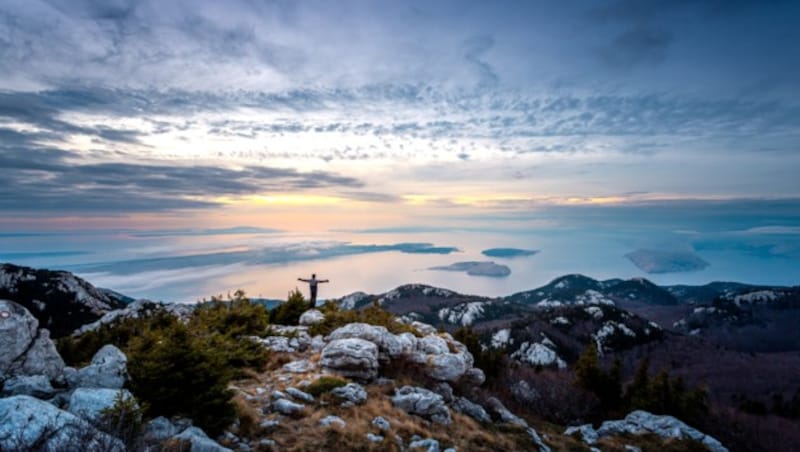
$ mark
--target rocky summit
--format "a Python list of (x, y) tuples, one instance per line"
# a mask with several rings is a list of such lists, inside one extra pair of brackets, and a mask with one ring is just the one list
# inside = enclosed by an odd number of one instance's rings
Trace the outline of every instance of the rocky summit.
[[(363, 303), (350, 296), (310, 310), (299, 294), (270, 311), (238, 294), (236, 298), (195, 305), (171, 305), (142, 300), (127, 303), (75, 328), (72, 334), (53, 340), (47, 328), (25, 306), (12, 300), (0, 300), (0, 450), (199, 450), (203, 451), (318, 450), (420, 450), (431, 451), (516, 450), (743, 450), (756, 444), (727, 435), (720, 396), (730, 389), (723, 385), (700, 387), (691, 374), (652, 366), (667, 356), (680, 361), (684, 346), (698, 353), (708, 348), (678, 320), (673, 330), (622, 307), (624, 300), (643, 300), (650, 292), (658, 309), (681, 307), (697, 318), (697, 304), (683, 304), (680, 299), (704, 293), (685, 286), (665, 289), (640, 281), (599, 281), (568, 275), (541, 289), (501, 299), (482, 299), (428, 286), (408, 285)], [(758, 309), (760, 316), (774, 305), (792, 313), (792, 290), (758, 292), (737, 286), (736, 292), (719, 287), (710, 314)], [(783, 399), (781, 412), (790, 424), (792, 399)], [(720, 349), (714, 359), (730, 362), (734, 352)], [(786, 373), (799, 368), (789, 359)], [(665, 293), (679, 301), (664, 304)]]

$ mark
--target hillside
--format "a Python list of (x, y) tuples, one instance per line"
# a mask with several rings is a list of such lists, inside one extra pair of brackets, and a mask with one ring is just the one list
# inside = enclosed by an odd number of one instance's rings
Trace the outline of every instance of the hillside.
[[(100, 390), (77, 376), (99, 373), (104, 361), (93, 354), (112, 346), (127, 360), (128, 372), (114, 371), (130, 395), (150, 407), (142, 413), (145, 428), (127, 436), (97, 422), (96, 416), (83, 419), (100, 429), (91, 436), (115, 444), (108, 450), (140, 450), (143, 444), (190, 443), (217, 450), (328, 450), (339, 444), (357, 450), (587, 450), (591, 444), (603, 450), (623, 450), (626, 446), (675, 450), (722, 450), (717, 438), (730, 450), (787, 450), (800, 442), (797, 411), (800, 407), (800, 348), (790, 330), (798, 314), (797, 288), (758, 287), (732, 283), (661, 287), (642, 279), (598, 281), (581, 275), (566, 275), (542, 287), (504, 297), (488, 298), (412, 283), (378, 295), (356, 293), (311, 311), (299, 293), (273, 307), (275, 301), (247, 300), (240, 291), (231, 299), (192, 305), (174, 305), (142, 300), (132, 302), (65, 273), (5, 266), (14, 272), (2, 282), (48, 306), (62, 306), (63, 299), (83, 308), (68, 310), (48, 324), (73, 335), (58, 340), (58, 353), (34, 313), (21, 303), (3, 302), (19, 327), (0, 329), (0, 342), (22, 344), (0, 361), (0, 419), (24, 431), (14, 407), (35, 405), (41, 416), (63, 416), (23, 396), (52, 401), (47, 405), (79, 416), (71, 428), (90, 429), (79, 422), (83, 412), (73, 408), (75, 394)], [(212, 380), (193, 388), (184, 375), (193, 374), (200, 365)], [(182, 396), (169, 403), (159, 400), (174, 391)], [(11, 437), (0, 428), (0, 446)], [(655, 395), (665, 387), (670, 395), (666, 399)], [(204, 405), (216, 415), (207, 419)], [(680, 320), (664, 325), (669, 315)]]

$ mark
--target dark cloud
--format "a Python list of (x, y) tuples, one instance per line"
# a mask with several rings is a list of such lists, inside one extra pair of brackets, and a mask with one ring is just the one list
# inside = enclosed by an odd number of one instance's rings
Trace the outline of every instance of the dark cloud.
[(254, 166), (237, 169), (177, 163), (172, 165), (136, 163), (82, 163), (79, 155), (52, 148), (0, 146), (0, 166), (10, 169), (0, 181), (0, 211), (28, 212), (33, 211), (56, 212), (126, 212), (215, 207), (219, 204), (205, 198), (223, 196), (241, 196), (254, 194), (340, 187), (357, 188), (363, 186), (357, 179), (318, 171), (305, 173), (290, 169)]

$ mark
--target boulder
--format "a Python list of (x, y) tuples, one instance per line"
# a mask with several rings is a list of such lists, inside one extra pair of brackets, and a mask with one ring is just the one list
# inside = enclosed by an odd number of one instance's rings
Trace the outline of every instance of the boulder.
[(316, 368), (315, 364), (306, 359), (301, 360), (293, 361), (286, 364), (282, 367), (283, 370), (292, 373), (304, 373), (312, 371)]
[(568, 427), (563, 434), (571, 436), (575, 434), (579, 434), (582, 441), (587, 444), (591, 445), (597, 442), (599, 438), (598, 434), (591, 424), (586, 424), (579, 426), (574, 426)]
[(599, 437), (629, 434), (636, 435), (647, 433), (652, 433), (663, 438), (691, 439), (700, 442), (713, 452), (727, 452), (727, 450), (718, 440), (691, 427), (674, 417), (665, 415), (655, 415), (645, 411), (639, 410), (632, 412), (622, 420), (605, 421), (596, 432)]
[(387, 420), (380, 416), (376, 416), (371, 422), (372, 425), (376, 427), (382, 431), (386, 431), (390, 430), (391, 426), (391, 424)]
[(364, 403), (367, 399), (368, 395), (364, 387), (356, 383), (349, 383), (344, 386), (336, 388), (330, 391), (333, 396), (345, 401), (342, 405), (345, 406), (359, 405)]
[(466, 415), (467, 415), (480, 422), (487, 423), (491, 423), (491, 418), (482, 406), (471, 401), (463, 397), (458, 397), (452, 405), (455, 410)]
[(70, 397), (68, 407), (69, 412), (86, 420), (92, 422), (100, 420), (103, 411), (114, 406), (118, 398), (125, 400), (133, 399), (133, 395), (127, 390), (121, 389), (121, 390), (105, 388), (77, 388)]
[(30, 450), (53, 451), (80, 450), (125, 451), (125, 446), (120, 440), (98, 430), (88, 422), (66, 411), (61, 410), (48, 403), (26, 395), (20, 395), (0, 399), (0, 450)]
[(302, 314), (299, 319), (299, 324), (301, 325), (308, 326), (316, 324), (321, 323), (325, 318), (324, 314), (320, 311), (315, 309), (310, 309)]
[(510, 412), (497, 398), (491, 397), (487, 401), (487, 406), (493, 411), (497, 414), (501, 422), (505, 422), (523, 427), (529, 427), (526, 421)]
[(463, 377), (463, 381), (467, 384), (474, 386), (481, 386), (486, 380), (485, 372), (481, 369), (472, 367), (466, 371)]
[(432, 334), (436, 334), (438, 330), (431, 325), (422, 322), (414, 320), (409, 324), (422, 334), (428, 335)]
[(537, 446), (539, 448), (539, 452), (551, 452), (551, 449), (544, 443), (536, 430), (529, 426), (526, 431)]
[(188, 441), (191, 445), (190, 452), (232, 452), (230, 449), (223, 447), (213, 440), (209, 438), (203, 430), (197, 427), (188, 427), (179, 434), (174, 436), (173, 438), (183, 441)]
[(178, 434), (179, 430), (170, 420), (160, 415), (159, 417), (155, 418), (150, 421), (143, 427), (142, 434), (144, 441), (149, 444), (162, 442)]
[(319, 421), (320, 425), (325, 426), (329, 426), (334, 425), (342, 428), (346, 428), (346, 422), (338, 416), (330, 415), (323, 418)]
[(91, 361), (90, 365), (80, 369), (77, 372), (75, 385), (79, 387), (121, 389), (128, 378), (127, 369), (127, 358), (123, 352), (113, 345), (108, 344), (102, 347), (94, 356)]
[(453, 382), (457, 381), (464, 375), (468, 368), (463, 355), (451, 353), (442, 353), (444, 354), (429, 355), (424, 371), (426, 375), (436, 380)]
[(434, 439), (419, 439), (414, 441), (409, 444), (408, 449), (413, 451), (414, 450), (423, 450), (426, 452), (440, 452), (440, 446), (438, 441)]
[(18, 376), (10, 378), (4, 382), (2, 396), (27, 395), (42, 399), (53, 397), (55, 391), (51, 385), (50, 381), (45, 375), (35, 375), (31, 376)]
[(314, 397), (312, 395), (305, 392), (299, 389), (293, 387), (289, 387), (284, 391), (288, 394), (293, 398), (299, 400), (306, 402), (310, 402), (309, 403), (314, 401)]
[(366, 436), (367, 441), (374, 443), (379, 443), (383, 442), (384, 438), (383, 436), (374, 434), (372, 433), (367, 433)]
[(392, 398), (393, 405), (409, 413), (414, 414), (431, 419), (434, 422), (447, 425), (451, 423), (452, 419), (449, 410), (441, 396), (429, 390), (420, 387), (404, 386), (395, 391), (395, 395)]
[(344, 376), (365, 379), (371, 379), (377, 377), (379, 364), (378, 359), (378, 347), (372, 342), (363, 339), (355, 338), (334, 339), (326, 345), (322, 351), (321, 356), (321, 364), (323, 368), (337, 373)]
[(276, 399), (272, 404), (273, 410), (279, 413), (286, 415), (294, 415), (301, 414), (305, 408), (305, 405), (297, 403), (295, 403), (285, 399)]
[(48, 330), (39, 328), (39, 322), (22, 306), (12, 301), (0, 300), (0, 374), (8, 378), (15, 376), (38, 375), (43, 375), (52, 380), (59, 378), (65, 366), (64, 362), (56, 350), (55, 346), (50, 338)]
[(418, 342), (418, 349), (427, 354), (439, 355), (442, 354), (449, 353), (450, 349), (446, 340), (438, 335), (433, 334), (422, 337)]
[(395, 358), (401, 356), (404, 351), (405, 340), (401, 343), (397, 336), (389, 332), (385, 327), (366, 324), (364, 323), (351, 323), (334, 330), (328, 337), (329, 340), (333, 340), (349, 338), (356, 338), (368, 341), (376, 345), (381, 353), (390, 358)]

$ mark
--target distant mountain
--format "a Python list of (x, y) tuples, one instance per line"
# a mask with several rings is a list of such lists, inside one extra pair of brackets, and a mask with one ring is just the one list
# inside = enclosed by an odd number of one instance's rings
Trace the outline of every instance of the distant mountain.
[(39, 321), (41, 326), (49, 329), (53, 338), (67, 335), (82, 325), (95, 321), (110, 311), (123, 308), (131, 299), (114, 291), (96, 288), (86, 281), (68, 272), (36, 269), (9, 264), (0, 264), (0, 298), (17, 302), (30, 311)]

